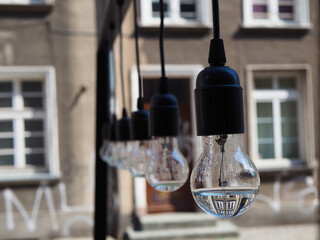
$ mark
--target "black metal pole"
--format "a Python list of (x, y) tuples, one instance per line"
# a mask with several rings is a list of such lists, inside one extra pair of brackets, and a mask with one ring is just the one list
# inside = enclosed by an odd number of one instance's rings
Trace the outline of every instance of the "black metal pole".
[(106, 163), (101, 160), (98, 153), (100, 148), (102, 144), (102, 132), (103, 124), (107, 122), (110, 118), (110, 114), (108, 108), (109, 93), (110, 91), (108, 81), (109, 83), (109, 76), (108, 71), (110, 71), (108, 61), (108, 50), (107, 46), (100, 46), (98, 50), (97, 57), (97, 70), (96, 93), (96, 132), (95, 130), (96, 138), (95, 137), (96, 143), (95, 151), (96, 149), (95, 172), (95, 198), (94, 227), (94, 240), (105, 240), (107, 235), (109, 231), (107, 223), (108, 210), (107, 206), (108, 196), (108, 186), (107, 182), (108, 176), (108, 167)]

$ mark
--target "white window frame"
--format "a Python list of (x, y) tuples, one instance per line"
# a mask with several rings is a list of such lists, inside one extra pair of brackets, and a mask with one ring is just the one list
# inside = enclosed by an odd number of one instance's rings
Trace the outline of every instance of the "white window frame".
[[(200, 27), (198, 26), (207, 27), (211, 27), (212, 23), (211, 2), (210, 0), (196, 0), (197, 8), (197, 20), (188, 20), (180, 17), (180, 0), (169, 0), (172, 7), (168, 9), (171, 9), (170, 14), (169, 12), (170, 17), (166, 17), (164, 21), (165, 25), (169, 27)], [(154, 27), (159, 25), (160, 21), (160, 17), (153, 17), (152, 8), (152, 0), (140, 0), (140, 6), (141, 20), (140, 25), (143, 27)]]
[[(44, 100), (43, 114), (42, 112), (32, 114), (38, 114), (41, 119), (44, 119), (44, 150), (46, 169), (36, 169), (38, 168), (30, 169), (24, 168), (25, 164), (24, 162), (19, 162), (12, 167), (0, 167), (0, 183), (5, 182), (22, 182), (45, 181), (56, 180), (60, 178), (59, 154), (58, 139), (57, 107), (56, 98), (56, 90), (55, 71), (54, 67), (48, 66), (10, 66), (6, 67), (0, 67), (0, 81), (19, 81), (20, 79), (43, 80), (44, 92), (45, 95)], [(0, 109), (0, 119), (7, 120), (13, 118), (7, 115), (11, 113), (5, 109)], [(17, 132), (17, 134), (22, 134), (21, 132)]]
[[(311, 67), (306, 64), (286, 64), (280, 65), (267, 64), (263, 65), (249, 65), (246, 67), (247, 83), (247, 90), (246, 90), (248, 102), (248, 129), (249, 133), (248, 137), (249, 147), (249, 153), (256, 165), (260, 169), (278, 169), (289, 168), (312, 167), (315, 165), (314, 132), (313, 93)], [(276, 75), (277, 76), (295, 76), (297, 79), (297, 83), (301, 96), (292, 96), (293, 98), (300, 97), (300, 105), (298, 108), (302, 112), (298, 113), (299, 121), (299, 133), (300, 155), (301, 159), (293, 160), (281, 158), (271, 159), (259, 159), (258, 152), (256, 114), (256, 109), (257, 97), (258, 91), (255, 92), (254, 85), (255, 76), (262, 76), (265, 74), (268, 76)], [(280, 98), (288, 98), (288, 96), (280, 96), (285, 92), (277, 91), (281, 94), (273, 101), (279, 101)], [(264, 100), (268, 101), (274, 96), (268, 96), (266, 95)], [(280, 131), (278, 128), (273, 131)], [(276, 150), (275, 148), (275, 156), (277, 156)], [(278, 137), (274, 136), (275, 140)], [(261, 102), (261, 95), (259, 102)]]
[(253, 0), (243, 0), (243, 22), (242, 27), (247, 28), (287, 28), (310, 29), (312, 26), (310, 22), (310, 17), (309, 0), (295, 0), (295, 16), (293, 21), (283, 20), (279, 18), (278, 5), (278, 0), (267, 0), (269, 3), (269, 14), (267, 19), (254, 19), (253, 14)]
[[(201, 146), (201, 138), (197, 136), (195, 122), (196, 124), (195, 115), (195, 108), (193, 99), (193, 95), (195, 83), (198, 73), (203, 70), (204, 67), (201, 65), (172, 65), (168, 64), (170, 65), (166, 65), (166, 73), (167, 77), (178, 78), (185, 78), (190, 79), (190, 91), (191, 105), (192, 127), (192, 138), (195, 139), (194, 143), (195, 145), (193, 153), (193, 159), (195, 164), (200, 154)], [(139, 213), (143, 214), (147, 213), (147, 188), (145, 179), (141, 178), (135, 178), (134, 180), (135, 190), (134, 194), (135, 198), (136, 209)], [(138, 79), (138, 75), (136, 66), (132, 66), (130, 74), (131, 98), (131, 107), (132, 111), (137, 111), (137, 101), (139, 94)], [(151, 78), (159, 78), (161, 74), (161, 65), (141, 65), (141, 73), (142, 77)]]
[(0, 0), (0, 5), (52, 5), (54, 4), (54, 0)]

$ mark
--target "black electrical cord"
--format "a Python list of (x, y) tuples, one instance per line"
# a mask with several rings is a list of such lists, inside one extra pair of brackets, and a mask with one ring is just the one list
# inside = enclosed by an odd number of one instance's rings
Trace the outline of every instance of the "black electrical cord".
[(135, 34), (135, 42), (136, 52), (137, 70), (138, 74), (139, 92), (139, 96), (137, 106), (139, 110), (143, 110), (144, 109), (143, 96), (143, 83), (141, 75), (140, 65), (139, 46), (138, 42), (139, 36), (139, 30), (137, 18), (137, 0), (134, 0), (134, 16)]
[(119, 42), (120, 50), (120, 75), (122, 87), (122, 92), (123, 110), (123, 117), (126, 117), (127, 115), (126, 107), (125, 90), (124, 76), (123, 63), (123, 43), (122, 26), (122, 4), (119, 4), (119, 36), (120, 44)]
[(219, 12), (219, 0), (212, 0), (213, 17), (213, 25), (214, 35), (214, 39), (220, 39), (220, 29)]
[(164, 1), (162, 0), (160, 0), (160, 31), (159, 42), (160, 50), (161, 68), (161, 75), (159, 91), (163, 94), (167, 94), (169, 90), (168, 84), (168, 80), (166, 76), (165, 67), (164, 45)]

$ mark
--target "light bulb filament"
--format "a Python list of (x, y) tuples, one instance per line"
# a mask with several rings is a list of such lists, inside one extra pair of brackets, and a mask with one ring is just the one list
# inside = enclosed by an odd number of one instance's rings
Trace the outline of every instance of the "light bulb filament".
[(225, 169), (224, 162), (225, 144), (226, 143), (228, 136), (225, 134), (221, 135), (219, 135), (219, 138), (215, 140), (220, 147), (221, 155), (222, 156), (221, 159), (220, 171), (219, 186), (222, 187), (226, 187), (228, 185), (228, 181), (225, 177)]

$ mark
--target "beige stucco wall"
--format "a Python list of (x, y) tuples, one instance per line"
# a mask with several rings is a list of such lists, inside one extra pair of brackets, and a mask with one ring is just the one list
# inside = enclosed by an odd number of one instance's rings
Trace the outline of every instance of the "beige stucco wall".
[[(64, 235), (77, 236), (87, 236), (92, 234), (94, 193), (95, 115), (96, 45), (95, 2), (84, 0), (55, 0), (52, 10), (48, 12), (24, 12), (21, 6), (21, 11), (4, 14), (0, 21), (0, 42), (4, 42), (9, 46), (9, 50), (0, 49), (1, 54), (7, 54), (6, 58), (0, 58), (0, 65), (26, 66), (51, 65), (55, 67), (56, 72), (59, 144), (61, 177), (57, 182), (38, 182), (26, 185), (22, 182), (11, 185), (6, 184), (0, 185), (0, 239), (8, 239), (45, 238)], [(7, 193), (15, 196), (21, 204), (27, 214), (23, 219), (23, 211), (13, 205), (12, 212), (6, 204), (12, 200)], [(36, 196), (43, 191), (39, 210), (32, 216), (31, 212), (36, 209)], [(13, 226), (10, 220), (11, 212), (13, 217)]]

